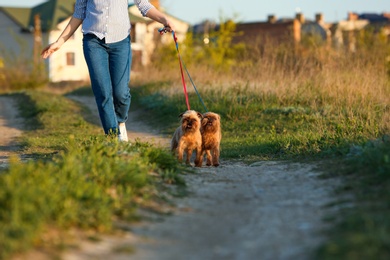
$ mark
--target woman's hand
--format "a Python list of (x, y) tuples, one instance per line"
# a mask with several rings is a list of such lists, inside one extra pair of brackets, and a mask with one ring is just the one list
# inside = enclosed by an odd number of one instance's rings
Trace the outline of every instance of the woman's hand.
[(55, 42), (49, 45), (45, 48), (42, 50), (41, 54), (42, 58), (46, 59), (53, 53), (58, 50), (61, 46), (62, 45), (57, 42)]
[(175, 30), (174, 25), (167, 19), (166, 18), (166, 23), (164, 25), (164, 29), (169, 32), (171, 32)]
[(73, 17), (72, 17), (68, 24), (63, 31), (57, 41), (49, 45), (45, 48), (42, 50), (41, 54), (42, 58), (46, 59), (47, 58), (53, 53), (59, 49), (75, 32), (82, 22), (83, 21), (77, 18)]
[(168, 32), (171, 32), (175, 30), (175, 28), (172, 22), (161, 12), (157, 9), (155, 8), (151, 8), (147, 13), (146, 15), (153, 20), (158, 22), (164, 25), (164, 29)]

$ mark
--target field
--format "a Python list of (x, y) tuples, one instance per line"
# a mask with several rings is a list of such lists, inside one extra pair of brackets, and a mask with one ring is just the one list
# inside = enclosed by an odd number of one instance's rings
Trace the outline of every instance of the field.
[[(345, 179), (345, 186), (336, 192), (352, 194), (352, 200), (337, 202), (343, 209), (337, 216), (328, 216), (334, 227), (329, 234), (329, 239), (318, 251), (318, 259), (388, 259), (390, 255), (390, 212), (388, 207), (390, 183), (390, 47), (388, 43), (361, 38), (358, 52), (351, 53), (332, 49), (325, 45), (309, 45), (297, 50), (289, 46), (264, 46), (260, 49), (240, 45), (223, 47), (211, 46), (207, 49), (195, 48), (195, 43), (188, 41), (181, 46), (183, 60), (208, 110), (221, 114), (223, 129), (222, 157), (227, 160), (240, 160), (246, 162), (269, 160), (317, 161), (323, 164), (324, 178), (340, 177)], [(22, 153), (33, 159), (26, 163), (13, 158), (9, 169), (0, 176), (0, 246), (3, 258), (12, 253), (42, 244), (42, 234), (50, 227), (60, 230), (71, 226), (105, 232), (111, 230), (113, 218), (134, 219), (134, 208), (154, 199), (161, 199), (158, 195), (165, 183), (181, 183), (180, 174), (183, 170), (168, 152), (143, 143), (127, 146), (100, 136), (98, 129), (85, 121), (81, 108), (61, 94), (45, 89), (10, 93), (20, 100), (22, 114), (32, 127), (21, 141), (23, 145)], [(134, 103), (144, 109), (150, 118), (150, 124), (164, 127), (165, 133), (171, 133), (177, 125), (177, 116), (186, 109), (177, 57), (173, 44), (157, 52), (153, 64), (132, 76), (131, 89)], [(201, 112), (205, 111), (190, 83), (188, 83), (191, 108)], [(124, 170), (135, 174), (119, 176), (113, 173)], [(69, 189), (60, 189), (68, 182), (76, 183)], [(129, 157), (137, 159), (135, 164), (127, 164)], [(95, 174), (104, 167), (106, 175)], [(40, 209), (38, 214), (30, 205)], [(353, 206), (343, 207), (344, 203)], [(80, 223), (79, 218), (87, 220)], [(50, 196), (54, 192), (59, 196)]]

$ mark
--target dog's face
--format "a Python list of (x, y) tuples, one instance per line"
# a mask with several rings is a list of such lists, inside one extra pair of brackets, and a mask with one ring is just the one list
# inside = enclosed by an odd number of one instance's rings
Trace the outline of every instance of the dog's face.
[(203, 118), (201, 122), (203, 131), (206, 132), (214, 132), (219, 131), (220, 127), (220, 116), (217, 114), (212, 112), (208, 112), (203, 114)]
[(188, 132), (199, 131), (201, 124), (202, 114), (193, 110), (189, 110), (179, 115), (180, 118), (181, 116), (181, 125), (183, 132)]

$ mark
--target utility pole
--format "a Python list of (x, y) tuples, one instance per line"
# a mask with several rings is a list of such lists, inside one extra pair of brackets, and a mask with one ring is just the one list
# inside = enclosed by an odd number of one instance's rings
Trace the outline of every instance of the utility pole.
[(36, 14), (34, 17), (34, 37), (33, 50), (33, 54), (34, 70), (37, 70), (40, 74), (42, 71), (41, 72), (42, 67), (42, 61), (40, 57), (40, 53), (42, 48), (42, 36), (41, 23), (40, 14)]

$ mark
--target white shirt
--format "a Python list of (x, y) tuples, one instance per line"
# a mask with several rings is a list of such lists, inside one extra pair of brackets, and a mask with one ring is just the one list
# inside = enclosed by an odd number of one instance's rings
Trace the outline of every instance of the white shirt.
[[(91, 33), (95, 35), (100, 39), (105, 38), (105, 43), (111, 43), (120, 41), (126, 38), (130, 34), (131, 26), (128, 11), (128, 0), (76, 0), (75, 9), (73, 16), (78, 19), (83, 20), (82, 31), (84, 34)], [(150, 9), (155, 7), (147, 0), (133, 0), (144, 17)]]

